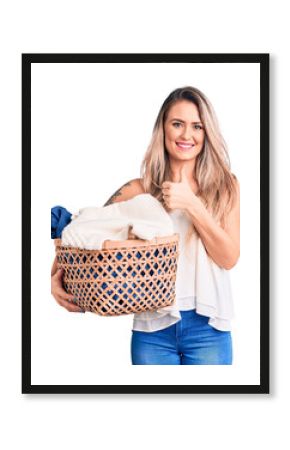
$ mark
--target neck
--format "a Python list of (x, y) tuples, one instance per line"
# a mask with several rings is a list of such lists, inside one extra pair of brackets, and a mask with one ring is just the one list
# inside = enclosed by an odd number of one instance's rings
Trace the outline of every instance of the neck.
[(188, 180), (191, 181), (193, 180), (193, 176), (195, 165), (195, 160), (193, 161), (170, 161), (170, 176), (172, 181), (175, 182), (179, 182), (180, 180), (180, 172), (181, 168), (185, 166), (185, 172)]

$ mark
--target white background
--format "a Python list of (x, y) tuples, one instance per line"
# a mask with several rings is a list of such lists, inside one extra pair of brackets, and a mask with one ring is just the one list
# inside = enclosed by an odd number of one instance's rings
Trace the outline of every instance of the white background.
[[(246, 0), (241, 3), (226, 1), (215, 2), (169, 1), (157, 3), (121, 2), (107, 2), (101, 6), (93, 2), (53, 1), (49, 3), (34, 1), (1, 3), (1, 25), (0, 29), (1, 55), (1, 148), (4, 159), (1, 172), (2, 228), (2, 275), (1, 354), (1, 404), (2, 420), (1, 445), (5, 448), (43, 449), (112, 447), (143, 448), (162, 446), (172, 449), (177, 447), (194, 445), (204, 448), (242, 449), (246, 446), (272, 449), (278, 441), (287, 443), (289, 384), (289, 332), (288, 253), (289, 245), (288, 180), (289, 176), (288, 109), (290, 67), (287, 42), (288, 16), (285, 2), (252, 2)], [(271, 335), (271, 395), (118, 395), (21, 395), (21, 231), (21, 195), (21, 52), (137, 52), (239, 53), (258, 52), (271, 53), (271, 215)], [(252, 152), (247, 137), (249, 124), (245, 123), (243, 138), (246, 143), (246, 151)], [(38, 293), (41, 302), (46, 290), (44, 285)], [(55, 320), (49, 332), (54, 334)]]
[[(260, 296), (259, 193), (260, 69), (258, 64), (221, 63), (205, 64), (174, 63), (42, 64), (32, 64), (32, 370), (32, 384), (191, 384), (260, 384), (260, 360), (259, 343), (260, 335), (259, 310)], [(149, 142), (156, 116), (165, 98), (174, 88), (191, 84), (199, 88), (209, 97), (217, 113), (222, 131), (228, 144), (232, 170), (239, 178), (241, 189), (241, 259), (231, 272), (236, 318), (233, 322), (233, 342), (234, 362), (232, 367), (196, 366), (180, 370), (163, 367), (132, 367), (130, 359), (130, 341), (133, 316), (109, 318), (100, 317), (93, 314), (69, 314), (52, 301), (49, 275), (55, 248), (50, 238), (50, 207), (61, 204), (74, 213), (84, 206), (102, 206), (112, 193), (130, 179), (139, 177), (140, 165)], [(43, 250), (42, 265), (38, 264), (40, 242)], [(46, 286), (41, 299), (37, 294)], [(246, 143), (243, 134), (247, 130)]]

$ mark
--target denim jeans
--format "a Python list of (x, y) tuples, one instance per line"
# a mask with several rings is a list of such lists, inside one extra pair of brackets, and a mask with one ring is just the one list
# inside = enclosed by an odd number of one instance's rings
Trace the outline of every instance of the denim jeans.
[(153, 332), (147, 332), (132, 330), (131, 351), (132, 365), (232, 365), (232, 340), (230, 331), (219, 331), (208, 324), (208, 317), (197, 314), (195, 310), (189, 311), (180, 311), (181, 316), (181, 320), (175, 324), (161, 330)]

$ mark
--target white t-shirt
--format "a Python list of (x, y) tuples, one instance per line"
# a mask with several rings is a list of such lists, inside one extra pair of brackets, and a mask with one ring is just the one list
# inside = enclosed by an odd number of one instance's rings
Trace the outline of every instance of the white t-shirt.
[[(177, 266), (176, 283), (176, 299), (174, 304), (170, 306), (162, 308), (156, 311), (151, 311), (134, 314), (133, 326), (133, 330), (145, 331), (149, 332), (161, 330), (177, 322), (181, 319), (180, 311), (195, 309), (197, 313), (209, 317), (209, 325), (221, 331), (231, 331), (231, 325), (230, 321), (233, 317), (233, 302), (229, 271), (218, 266), (208, 255), (201, 239), (194, 231), (192, 234), (192, 222), (189, 216), (183, 210), (173, 210), (170, 214), (174, 227), (174, 232), (179, 234), (179, 254)], [(191, 238), (186, 245), (187, 232), (191, 232)]]

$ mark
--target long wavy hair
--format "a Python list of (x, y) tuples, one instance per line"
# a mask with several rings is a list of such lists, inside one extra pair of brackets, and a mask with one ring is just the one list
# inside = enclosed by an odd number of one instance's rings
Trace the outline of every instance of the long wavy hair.
[[(145, 192), (149, 193), (159, 200), (166, 209), (163, 199), (161, 187), (164, 181), (171, 181), (171, 175), (169, 158), (168, 153), (165, 147), (164, 124), (171, 106), (181, 100), (186, 100), (190, 101), (196, 105), (205, 131), (205, 137), (202, 151), (197, 155), (193, 174), (192, 175), (198, 186), (198, 190), (196, 194), (219, 224), (224, 227), (227, 213), (231, 210), (236, 199), (236, 190), (235, 183), (236, 177), (230, 170), (230, 162), (226, 144), (220, 131), (218, 121), (212, 105), (204, 94), (199, 90), (191, 86), (186, 86), (172, 91), (163, 103), (156, 119), (153, 130), (152, 137), (142, 162), (140, 174)], [(193, 225), (192, 230), (196, 231)]]

